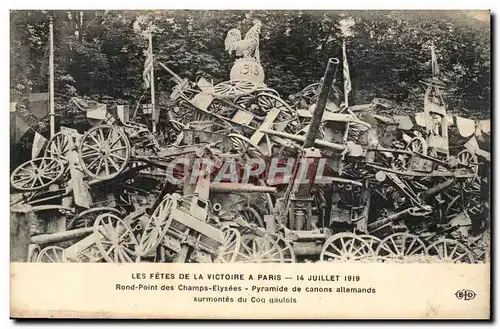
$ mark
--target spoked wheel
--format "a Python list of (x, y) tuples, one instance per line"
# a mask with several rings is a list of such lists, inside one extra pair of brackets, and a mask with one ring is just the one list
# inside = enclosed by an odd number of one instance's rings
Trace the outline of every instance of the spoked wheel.
[(238, 211), (239, 213), (246, 222), (256, 224), (258, 227), (265, 228), (264, 221), (262, 217), (259, 213), (255, 208), (251, 206), (248, 206), (243, 208), (243, 209)]
[(257, 85), (249, 80), (230, 80), (228, 81), (222, 82), (214, 86), (214, 90), (213, 95), (220, 98), (234, 98), (238, 96), (249, 94), (253, 92), (257, 89)]
[(424, 242), (417, 236), (412, 234), (400, 232), (388, 236), (381, 241), (376, 251), (376, 254), (380, 259), (395, 262), (410, 262), (414, 261), (417, 262), (421, 260), (419, 258), (427, 256), (427, 251)]
[(30, 244), (28, 248), (28, 253), (27, 262), (37, 262), (37, 260), (41, 250), (40, 246), (37, 244)]
[(243, 156), (244, 154), (251, 153), (261, 158), (265, 157), (259, 149), (258, 146), (253, 144), (250, 139), (249, 139), (242, 135), (236, 134), (233, 133), (228, 135), (229, 138), (232, 143), (234, 148), (239, 155)]
[(246, 234), (241, 237), (241, 243), (238, 254), (235, 260), (236, 263), (284, 263), (291, 262), (288, 255), (287, 257), (288, 251), (283, 251), (282, 247), (274, 237), (266, 235), (262, 236), (251, 234)]
[(372, 235), (366, 234), (358, 236), (361, 238), (366, 242), (367, 242), (373, 252), (373, 256), (374, 255), (381, 241), (382, 240), (377, 237)]
[(474, 258), (472, 253), (466, 246), (459, 242), (455, 240), (449, 239), (441, 239), (430, 244), (427, 249), (427, 253), (431, 256), (438, 256), (441, 261), (447, 263), (474, 263)]
[(79, 155), (80, 163), (85, 173), (90, 177), (103, 180), (113, 178), (117, 176), (124, 170), (128, 163), (130, 155), (130, 146), (127, 136), (121, 130), (111, 126), (105, 125), (101, 125), (90, 129), (82, 138), (79, 148)]
[(296, 118), (295, 112), (285, 101), (278, 97), (272, 94), (266, 93), (261, 93), (256, 96), (257, 103), (263, 112), (268, 112), (274, 108), (281, 110), (277, 118), (278, 122), (290, 120)]
[(54, 135), (49, 141), (44, 153), (44, 157), (51, 158), (55, 158), (60, 160), (64, 162), (66, 161), (66, 154), (70, 151), (69, 144), (69, 139), (70, 137), (66, 134), (59, 132)]
[(364, 261), (373, 259), (374, 252), (373, 251), (370, 244), (366, 240), (359, 236), (352, 233), (339, 233), (332, 236), (326, 240), (320, 255), (320, 261), (337, 262), (345, 262)]
[(412, 139), (409, 144), (408, 143), (407, 149), (413, 152), (420, 154), (427, 155), (427, 143), (423, 137), (419, 136), (417, 136)]
[(171, 224), (172, 220), (170, 216), (171, 210), (177, 206), (178, 195), (167, 195), (155, 209), (144, 229), (139, 239), (139, 244), (136, 251), (142, 258), (153, 253), (161, 242)]
[(75, 216), (67, 225), (67, 229), (75, 229), (92, 227), (96, 220), (99, 215), (106, 213), (111, 213), (117, 215), (121, 215), (120, 211), (115, 208), (105, 207), (96, 207), (83, 211)]
[(296, 261), (295, 253), (293, 247), (288, 240), (284, 239), (281, 235), (274, 233), (266, 233), (266, 237), (267, 236), (272, 239), (279, 245), (280, 249), (280, 254), (283, 260), (282, 262), (285, 263), (295, 263)]
[(18, 190), (23, 191), (33, 191), (41, 189), (50, 185), (57, 181), (64, 174), (64, 163), (55, 158), (50, 158), (44, 157), (42, 158), (37, 158), (27, 161), (16, 168), (11, 175), (10, 179), (11, 181), (11, 185)]
[(233, 263), (238, 256), (241, 243), (241, 237), (240, 232), (236, 229), (231, 227), (227, 227), (223, 229), (224, 231), (224, 244), (219, 248), (219, 252), (217, 258), (213, 261), (216, 263)]
[(66, 262), (65, 251), (64, 249), (58, 246), (48, 246), (40, 251), (39, 256), (38, 254), (37, 262), (52, 263), (59, 263)]
[(477, 156), (468, 150), (462, 150), (457, 156), (459, 163), (463, 165), (468, 167), (470, 171), (474, 176), (470, 178), (467, 178), (462, 185), (463, 187), (467, 187), (471, 185), (477, 178), (479, 168)]
[(97, 240), (96, 244), (100, 252), (106, 261), (112, 263), (129, 263), (139, 261), (140, 257), (136, 254), (136, 250), (138, 243), (130, 227), (121, 219), (115, 215), (111, 214), (103, 214), (98, 216), (94, 224), (94, 234), (102, 238)]

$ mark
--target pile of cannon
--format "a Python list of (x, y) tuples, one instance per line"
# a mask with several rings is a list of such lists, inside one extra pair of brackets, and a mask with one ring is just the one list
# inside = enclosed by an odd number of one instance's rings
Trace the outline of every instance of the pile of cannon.
[[(28, 262), (222, 262), (257, 262), (286, 263), (320, 261), (343, 262), (484, 262), (489, 260), (489, 162), (480, 155), (466, 148), (451, 152), (447, 144), (446, 114), (439, 104), (440, 93), (436, 85), (429, 84), (426, 99), (434, 106), (427, 106), (428, 126), (412, 136), (403, 135), (394, 118), (377, 115), (377, 103), (349, 107), (337, 104), (333, 98), (337, 93), (334, 80), (338, 60), (331, 59), (322, 80), (285, 99), (276, 91), (253, 79), (235, 79), (215, 84), (202, 78), (195, 82), (180, 77), (160, 63), (176, 83), (170, 95), (171, 107), (161, 114), (169, 119), (163, 131), (153, 134), (147, 125), (131, 120), (117, 120), (111, 117), (82, 134), (73, 129), (63, 128), (49, 140), (41, 156), (20, 165), (11, 174), (11, 211), (22, 205), (28, 207), (31, 221)], [(259, 62), (244, 59), (245, 72), (259, 72)]]

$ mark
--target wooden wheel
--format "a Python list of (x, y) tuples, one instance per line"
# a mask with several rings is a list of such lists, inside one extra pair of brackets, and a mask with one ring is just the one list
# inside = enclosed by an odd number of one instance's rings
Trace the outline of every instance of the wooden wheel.
[(374, 255), (371, 245), (363, 238), (352, 233), (339, 233), (332, 236), (326, 240), (320, 255), (320, 261), (339, 262), (345, 262), (364, 261), (372, 259)]
[(235, 262), (240, 263), (286, 263), (294, 261), (295, 257), (291, 258), (286, 255), (290, 252), (287, 250), (282, 250), (282, 248), (274, 236), (267, 235), (261, 236), (250, 234), (246, 234), (241, 237), (241, 244)]
[(41, 249), (39, 245), (37, 244), (30, 244), (28, 248), (28, 251), (27, 262), (37, 262)]
[(418, 257), (427, 255), (427, 250), (423, 241), (415, 235), (407, 233), (400, 232), (388, 236), (381, 241), (376, 251), (377, 256), (382, 259), (398, 262), (403, 262), (410, 261), (412, 257), (416, 257), (415, 261), (418, 261)]
[(232, 143), (234, 148), (238, 154), (242, 156), (248, 152), (256, 155), (261, 158), (265, 157), (259, 149), (258, 146), (254, 145), (249, 139), (242, 135), (232, 133), (228, 135), (229, 138)]
[(467, 187), (471, 185), (477, 178), (478, 174), (479, 166), (477, 163), (478, 161), (477, 156), (468, 150), (462, 150), (457, 156), (459, 163), (469, 168), (470, 173), (474, 174), (474, 177), (468, 178), (466, 179), (462, 185), (463, 187)]
[(102, 238), (97, 240), (96, 244), (99, 249), (99, 251), (107, 262), (116, 263), (129, 263), (139, 261), (140, 257), (136, 254), (136, 250), (138, 243), (130, 227), (121, 219), (115, 215), (111, 214), (103, 214), (98, 216), (94, 224), (94, 233)]
[(39, 256), (38, 254), (37, 262), (52, 263), (59, 263), (66, 262), (65, 251), (64, 249), (58, 246), (48, 246), (40, 251)]
[(130, 146), (127, 136), (120, 130), (115, 127), (104, 125), (91, 128), (82, 138), (79, 148), (79, 155), (80, 163), (85, 173), (90, 177), (103, 180), (113, 178), (117, 176), (124, 170), (128, 163), (130, 155)]
[(259, 213), (255, 208), (251, 206), (246, 206), (248, 207), (245, 207), (241, 210), (238, 211), (241, 216), (246, 222), (256, 224), (258, 227), (265, 228), (264, 221), (262, 217)]
[(294, 110), (282, 99), (272, 94), (266, 93), (261, 93), (256, 96), (256, 101), (260, 108), (264, 112), (268, 112), (274, 108), (281, 110), (277, 118), (278, 122), (290, 120), (296, 118), (296, 114)]
[(75, 229), (92, 227), (95, 222), (96, 218), (102, 214), (107, 213), (112, 213), (116, 215), (121, 215), (120, 211), (115, 208), (105, 207), (96, 207), (83, 211), (75, 216), (67, 225), (67, 229)]
[(178, 198), (177, 195), (167, 195), (156, 208), (150, 217), (139, 239), (139, 244), (136, 252), (142, 257), (146, 256), (153, 253), (161, 242), (172, 222), (170, 215), (172, 209), (177, 206), (177, 202)]
[(438, 256), (443, 262), (450, 263), (474, 263), (474, 258), (471, 251), (467, 247), (461, 243), (455, 240), (449, 239), (441, 239), (434, 242), (427, 247), (427, 253), (431, 256)]
[(49, 141), (44, 153), (44, 157), (51, 158), (55, 158), (60, 160), (64, 162), (67, 161), (65, 155), (70, 151), (69, 144), (69, 139), (70, 137), (66, 134), (59, 132), (52, 137)]
[(234, 98), (238, 96), (249, 94), (253, 92), (257, 89), (257, 85), (249, 80), (231, 80), (222, 82), (214, 86), (214, 90), (213, 95), (217, 97), (224, 98)]
[(10, 180), (13, 187), (21, 191), (33, 191), (41, 189), (50, 185), (57, 181), (64, 173), (64, 166), (62, 162), (55, 158), (50, 158), (44, 157), (42, 158), (37, 158), (27, 161), (16, 168), (11, 175)]
[(281, 235), (274, 233), (266, 233), (266, 236), (272, 239), (277, 243), (280, 248), (280, 254), (283, 260), (282, 262), (285, 263), (295, 263), (296, 261), (295, 253), (293, 247), (288, 240), (284, 239)]
[(419, 136), (412, 138), (407, 147), (407, 149), (413, 152), (420, 154), (427, 155), (427, 143), (423, 137)]
[(367, 242), (370, 247), (372, 250), (374, 255), (381, 241), (382, 240), (377, 237), (372, 235), (366, 234), (358, 236), (361, 238), (366, 242)]
[(237, 229), (230, 227), (226, 227), (222, 230), (224, 230), (224, 239), (225, 241), (223, 245), (219, 248), (219, 252), (217, 258), (213, 261), (216, 263), (233, 263), (238, 256), (239, 251), (241, 243), (241, 237), (240, 233)]

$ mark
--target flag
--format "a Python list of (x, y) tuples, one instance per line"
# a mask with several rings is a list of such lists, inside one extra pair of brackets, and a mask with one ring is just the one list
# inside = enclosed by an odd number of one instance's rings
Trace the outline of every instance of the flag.
[(32, 159), (37, 158), (44, 146), (48, 140), (43, 136), (37, 132), (35, 132), (35, 134), (32, 147)]
[(437, 57), (436, 57), (434, 45), (432, 45), (431, 48), (431, 52), (432, 70), (432, 75), (433, 77), (437, 77), (439, 74), (439, 66), (437, 61)]
[(350, 75), (346, 52), (345, 42), (343, 42), (343, 67), (344, 87), (345, 103), (347, 107), (348, 105), (348, 95), (352, 89), (351, 84)]
[(151, 79), (153, 70), (153, 57), (152, 46), (151, 33), (149, 36), (149, 44), (148, 48), (146, 52), (146, 57), (144, 65), (143, 77), (144, 81), (144, 86), (146, 89), (150, 87), (151, 83)]

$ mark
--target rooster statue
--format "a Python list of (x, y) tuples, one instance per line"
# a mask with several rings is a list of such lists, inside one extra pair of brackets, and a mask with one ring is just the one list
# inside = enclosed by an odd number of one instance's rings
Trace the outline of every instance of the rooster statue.
[(246, 59), (250, 58), (254, 59), (258, 63), (260, 63), (259, 44), (259, 36), (262, 24), (259, 20), (255, 20), (253, 26), (246, 34), (244, 39), (241, 39), (241, 33), (239, 29), (234, 28), (228, 31), (225, 41), (225, 49), (231, 54), (236, 51), (236, 55), (239, 59), (241, 57)]

